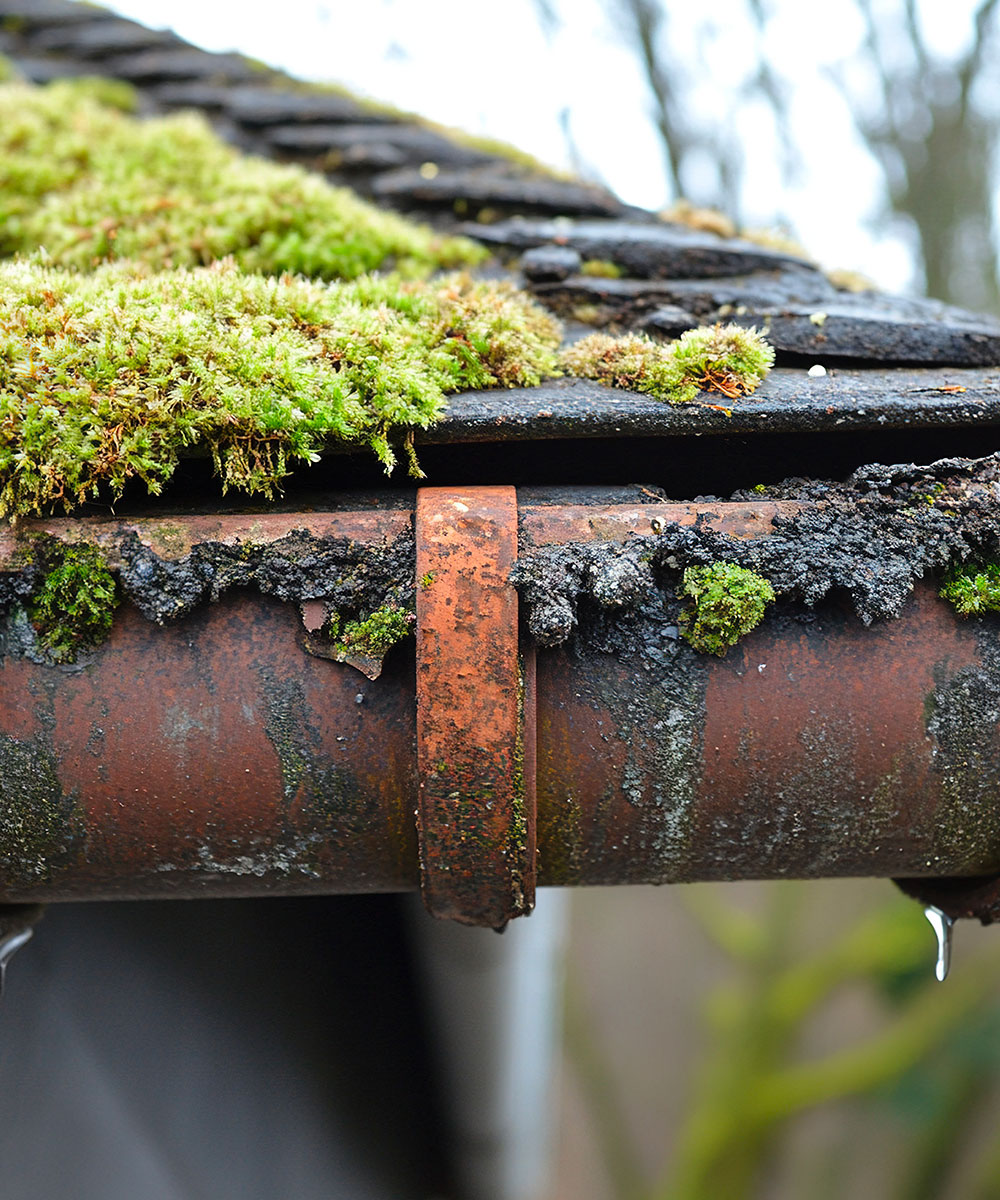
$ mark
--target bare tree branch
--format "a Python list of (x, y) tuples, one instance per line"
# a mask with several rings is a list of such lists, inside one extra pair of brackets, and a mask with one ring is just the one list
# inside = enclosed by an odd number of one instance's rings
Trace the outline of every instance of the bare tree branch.
[[(997, 276), (998, 258), (991, 218), (1000, 132), (971, 102), (977, 88), (1000, 72), (996, 43), (1000, 37), (1000, 0), (977, 0), (969, 49), (955, 58), (945, 59), (928, 40), (921, 21), (921, 0), (906, 0), (894, 8), (866, 0), (840, 0), (854, 5), (863, 25), (857, 56), (875, 75), (875, 99), (854, 95), (846, 68), (828, 70), (863, 141), (885, 177), (888, 212), (909, 217), (918, 233), (927, 290), (943, 299), (1000, 310)], [(739, 205), (746, 152), (734, 133), (747, 102), (762, 102), (772, 115), (786, 180), (792, 178), (799, 155), (791, 120), (791, 85), (780, 60), (768, 51), (774, 0), (745, 0), (743, 10), (756, 43), (756, 57), (744, 64), (722, 115), (711, 123), (690, 109), (688, 77), (671, 42), (676, 33), (665, 0), (605, 0), (627, 42), (633, 48), (652, 101), (652, 115), (662, 148), (667, 178), (678, 196), (697, 154), (711, 156), (717, 182), (713, 194), (689, 197), (701, 203), (723, 204), (734, 215)], [(711, 14), (695, 19), (696, 61), (710, 60), (717, 30)]]
[(663, 151), (668, 179), (675, 196), (681, 195), (680, 176), (680, 165), (687, 142), (683, 129), (677, 95), (669, 74), (662, 68), (659, 45), (665, 13), (654, 0), (617, 0), (616, 9), (630, 28), (653, 103), (655, 123)]

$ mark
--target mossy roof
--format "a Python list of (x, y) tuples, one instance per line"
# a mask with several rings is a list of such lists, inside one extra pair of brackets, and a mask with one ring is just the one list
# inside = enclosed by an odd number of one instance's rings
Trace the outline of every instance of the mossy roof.
[(151, 29), (99, 7), (70, 0), (0, 0), (0, 51), (28, 81), (39, 83), (70, 76), (95, 75), (127, 83), (130, 90), (118, 95), (146, 115), (196, 109), (206, 116), (220, 135), (244, 151), (283, 161), (296, 161), (361, 194), (383, 198), (398, 208), (424, 211), (438, 219), (518, 212), (602, 216), (620, 215), (625, 207), (605, 189), (563, 176), (513, 147), (446, 128), (332, 86), (311, 86), (241, 55), (206, 52), (168, 31)]
[[(567, 323), (569, 340), (593, 330), (677, 337), (692, 325), (728, 321), (765, 327), (780, 365), (750, 402), (677, 408), (583, 379), (554, 379), (526, 389), (482, 391), (483, 385), (535, 383), (551, 373), (556, 335), (550, 323), (534, 360), (512, 370), (502, 351), (529, 329), (533, 338), (548, 320), (525, 297), (462, 280), (443, 288), (492, 298), (475, 321), (503, 318), (478, 340), (439, 322), (441, 295), (434, 285), (393, 278), (354, 343), (355, 350), (383, 336), (369, 324), (374, 310), (393, 332), (368, 358), (397, 382), (360, 393), (350, 385), (364, 364), (351, 362), (327, 433), (344, 433), (349, 444), (369, 444), (387, 462), (416, 428), (418, 444), (624, 438), (667, 446), (688, 435), (875, 430), (897, 427), (975, 429), (1000, 420), (1000, 325), (927, 301), (894, 299), (824, 274), (793, 246), (732, 236), (732, 230), (680, 209), (665, 219), (628, 208), (604, 190), (558, 176), (508, 149), (480, 143), (330, 88), (311, 88), (240, 56), (210, 54), (167, 34), (69, 0), (0, 0), (0, 48), (20, 76), (32, 81), (99, 75), (103, 81), (56, 85), (46, 92), (54, 115), (72, 104), (89, 128), (60, 155), (36, 155), (35, 176), (5, 189), (4, 254), (31, 252), (43, 244), (48, 263), (82, 271), (122, 259), (146, 264), (99, 267), (123, 294), (163, 297), (178, 285), (149, 278), (149, 269), (185, 269), (229, 257), (231, 264), (209, 276), (212, 288), (228, 287), (230, 307), (265, 285), (244, 272), (272, 273), (271, 294), (305, 288), (281, 272), (338, 281), (378, 267), (417, 277), (439, 267), (474, 264), (483, 254), (451, 236), (461, 231), (494, 255), (490, 274), (513, 279)], [(212, 453), (225, 481), (275, 480), (294, 459), (310, 461), (325, 442), (319, 423), (266, 447), (264, 467), (241, 455), (212, 422), (209, 404), (184, 434)], [(286, 314), (274, 323), (275, 357), (314, 370), (336, 336), (320, 322)], [(99, 184), (79, 167), (94, 158), (129, 160), (129, 126), (122, 111), (165, 119), (144, 124), (144, 145), (156, 144), (145, 177), (130, 170)], [(96, 475), (58, 473), (49, 462), (45, 481), (23, 465), (23, 496), (91, 495)], [(78, 328), (93, 287), (60, 279), (49, 284), (53, 312)], [(183, 203), (163, 188), (158, 166), (172, 159), (191, 177)], [(436, 314), (418, 333), (400, 333), (400, 305)], [(417, 392), (397, 385), (437, 336)], [(333, 281), (325, 293), (327, 307), (358, 304), (358, 294)], [(164, 480), (142, 466), (142, 446), (132, 446), (130, 470), (157, 488)], [(264, 388), (305, 414), (296, 393), (271, 381)], [(381, 213), (328, 185), (341, 182), (381, 204)], [(437, 233), (392, 216), (386, 206), (432, 221)], [(236, 368), (258, 387), (267, 373), (258, 362)], [(107, 453), (89, 446), (81, 461), (107, 467)], [(55, 456), (65, 465), (73, 452), (77, 431)], [(249, 327), (276, 318), (250, 306)], [(220, 378), (216, 361), (191, 393)], [(831, 367), (820, 380), (804, 372), (815, 361)], [(14, 489), (5, 499), (7, 511), (25, 510)], [(40, 370), (25, 342), (20, 366)], [(55, 336), (43, 318), (39, 327), (51, 351)], [(223, 148), (211, 128), (252, 159)], [(295, 217), (275, 227), (273, 214), (282, 208)], [(7, 358), (16, 330), (7, 315)], [(101, 326), (91, 305), (88, 337)], [(45, 369), (67, 370), (58, 353)], [(195, 301), (186, 321), (202, 321)], [(367, 282), (369, 301), (384, 285)]]

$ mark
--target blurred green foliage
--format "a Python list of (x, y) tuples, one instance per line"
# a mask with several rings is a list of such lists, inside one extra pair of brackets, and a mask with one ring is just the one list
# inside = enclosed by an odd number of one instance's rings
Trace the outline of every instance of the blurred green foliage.
[[(899, 895), (861, 915), (840, 933), (817, 945), (809, 927), (806, 883), (767, 884), (764, 906), (753, 914), (733, 905), (716, 885), (682, 889), (683, 903), (705, 938), (727, 961), (726, 978), (701, 999), (706, 1047), (689, 1082), (682, 1122), (672, 1135), (673, 1151), (654, 1180), (644, 1170), (611, 1066), (573, 987), (567, 996), (567, 1043), (593, 1117), (615, 1200), (761, 1200), (771, 1196), (797, 1122), (808, 1113), (825, 1106), (864, 1115), (892, 1130), (891, 1183), (890, 1200), (940, 1200), (944, 1196), (988, 1200), (1000, 1197), (1000, 1138), (983, 1138), (977, 1111), (1000, 1084), (1000, 946), (962, 957), (943, 986), (933, 978), (934, 940), (918, 906)], [(849, 988), (864, 994), (877, 1016), (876, 1028), (822, 1056), (804, 1050), (804, 1033)], [(846, 1172), (817, 1161), (818, 1190), (796, 1195), (844, 1200), (856, 1194)], [(852, 1150), (847, 1146), (841, 1166), (849, 1164)]]

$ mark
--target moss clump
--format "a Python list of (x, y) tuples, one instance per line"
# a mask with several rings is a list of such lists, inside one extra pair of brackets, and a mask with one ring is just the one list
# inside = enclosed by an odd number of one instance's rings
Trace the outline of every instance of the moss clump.
[(671, 347), (677, 379), (674, 390), (682, 402), (693, 400), (700, 388), (715, 390), (732, 399), (752, 393), (774, 365), (774, 350), (754, 328), (746, 328), (736, 324), (718, 325), (686, 331)]
[(140, 121), (120, 110), (128, 105), (129, 94), (111, 83), (86, 81), (61, 81), (42, 88), (16, 83), (0, 84), (0, 254), (31, 253), (43, 246), (46, 262), (87, 270), (110, 260), (129, 258), (157, 268), (204, 265), (229, 255), (245, 270), (268, 273), (295, 272), (322, 278), (352, 278), (387, 265), (409, 276), (482, 261), (487, 252), (467, 239), (444, 238), (399, 216), (378, 209), (300, 168), (246, 157), (223, 143), (199, 116), (188, 114)]
[(683, 198), (659, 213), (660, 219), (670, 223), (679, 223), (700, 232), (710, 232), (724, 238), (731, 238), (737, 235), (737, 225), (727, 216), (717, 209), (697, 206)]
[(869, 277), (858, 271), (846, 268), (834, 268), (824, 272), (827, 279), (838, 290), (856, 294), (871, 291), (877, 291), (877, 286)]
[(324, 631), (333, 642), (336, 652), (345, 657), (362, 657), (381, 660), (391, 647), (412, 633), (415, 622), (415, 614), (389, 602), (362, 619), (342, 621), (335, 612), (326, 623)]
[(135, 88), (125, 81), (97, 75), (84, 75), (48, 84), (50, 88), (66, 93), (78, 104), (82, 101), (92, 101), (99, 105), (127, 114), (135, 114), (139, 108), (139, 95)]
[(612, 386), (640, 391), (674, 402), (671, 390), (674, 384), (673, 356), (669, 345), (656, 342), (643, 334), (628, 334), (618, 337), (597, 333), (585, 337), (563, 351), (559, 363), (569, 374), (593, 379)]
[(1000, 564), (990, 562), (985, 564), (968, 563), (953, 567), (945, 576), (939, 595), (950, 602), (958, 613), (964, 616), (1000, 611)]
[(731, 400), (753, 392), (774, 364), (774, 351), (755, 329), (729, 324), (701, 327), (687, 331), (679, 340), (668, 344), (657, 342), (644, 335), (630, 334), (615, 338), (605, 334), (594, 334), (582, 339), (563, 353), (560, 364), (571, 374), (642, 392), (673, 404), (689, 403), (695, 400), (702, 389), (718, 391)]
[(83, 544), (68, 546), (54, 541), (43, 553), (46, 570), (41, 583), (28, 604), (28, 614), (41, 644), (54, 661), (62, 663), (74, 662), (81, 648), (99, 645), (110, 633), (114, 612), (120, 601), (118, 586), (97, 548)]
[(767, 606), (776, 598), (773, 588), (768, 580), (754, 572), (731, 563), (716, 562), (704, 567), (687, 567), (678, 594), (690, 597), (694, 602), (681, 612), (678, 623), (680, 633), (696, 650), (720, 656), (761, 621)]
[(624, 275), (624, 270), (617, 264), (610, 260), (593, 259), (584, 261), (581, 265), (580, 270), (581, 275), (599, 278), (618, 279)]
[(740, 230), (739, 235), (741, 239), (790, 257), (797, 258), (810, 263), (815, 261), (804, 246), (788, 232), (780, 228), (748, 228)]
[(333, 284), (243, 274), (231, 264), (151, 274), (121, 265), (83, 276), (24, 262), (0, 265), (0, 516), (28, 515), (59, 506), (69, 509), (107, 487), (117, 496), (131, 479), (141, 480), (152, 494), (160, 492), (182, 454), (210, 453), (223, 486), (270, 497), (295, 464), (315, 462), (325, 445), (336, 442), (370, 446), (389, 471), (396, 461), (390, 440), (431, 424), (443, 411), (446, 393), (472, 388), (533, 385), (556, 370), (559, 323), (506, 282), (474, 282), (460, 275), (425, 283), (390, 276)]

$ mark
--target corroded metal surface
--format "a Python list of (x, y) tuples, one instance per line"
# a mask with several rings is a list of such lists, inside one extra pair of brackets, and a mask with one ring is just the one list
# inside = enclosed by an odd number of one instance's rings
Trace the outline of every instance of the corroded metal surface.
[(124, 536), (134, 535), (140, 544), (167, 560), (182, 559), (196, 545), (210, 543), (234, 546), (243, 544), (266, 545), (276, 542), (294, 532), (303, 531), (317, 538), (346, 539), (362, 543), (377, 543), (396, 536), (410, 525), (412, 515), (409, 509), (382, 509), (359, 511), (350, 510), (316, 513), (186, 514), (182, 517), (158, 517), (112, 520), (102, 517), (23, 519), (15, 527), (0, 524), (0, 569), (4, 568), (25, 538), (44, 534), (68, 543), (86, 541), (99, 546), (108, 553), (109, 565), (116, 568), (121, 565), (115, 553)]
[(522, 546), (531, 547), (575, 542), (622, 541), (631, 534), (657, 533), (668, 524), (687, 525), (704, 524), (718, 532), (741, 538), (762, 536), (770, 532), (776, 514), (790, 515), (802, 507), (796, 501), (762, 501), (751, 504), (725, 503), (678, 504), (668, 503), (597, 505), (561, 505), (524, 504), (519, 509)]
[(524, 784), (522, 676), (518, 655), (517, 595), (508, 579), (517, 551), (517, 509), (514, 488), (426, 489), (420, 491), (417, 508), (417, 711), (420, 847), (423, 900), (431, 913), (468, 923), (502, 927), (510, 918), (531, 910), (534, 900), (533, 812), (529, 811)]
[(994, 713), (969, 714), (959, 745), (981, 740), (982, 752), (973, 765), (960, 758), (931, 715), (942, 694), (994, 672), (972, 626), (957, 623), (947, 607), (924, 588), (898, 622), (867, 630), (845, 612), (827, 607), (811, 621), (765, 624), (720, 660), (695, 656), (681, 647), (666, 670), (640, 658), (621, 660), (602, 654), (559, 649), (539, 656), (538, 792), (540, 884), (658, 883), (743, 878), (807, 878), (843, 875), (977, 875), (1000, 869), (1000, 746)]
[(294, 607), (241, 594), (202, 608), (182, 622), (158, 629), (129, 606), (117, 617), (113, 638), (77, 668), (46, 667), (9, 657), (0, 664), (0, 752), (4, 806), (0, 837), (3, 900), (385, 891), (412, 888), (417, 882), (416, 841), (412, 818), (416, 765), (410, 657), (399, 651), (374, 683), (347, 667), (310, 657), (299, 649), (299, 617)]
[[(42, 665), (8, 647), (0, 667), (0, 900), (397, 890), (423, 885), (432, 912), (496, 926), (531, 907), (536, 859), (532, 785), (537, 782), (537, 871), (543, 884), (656, 883), (686, 880), (861, 875), (971, 877), (937, 904), (981, 916), (997, 907), (988, 875), (1000, 869), (1000, 624), (995, 617), (960, 622), (928, 585), (918, 588), (898, 620), (865, 627), (839, 600), (779, 611), (720, 659), (695, 654), (666, 624), (638, 626), (635, 640), (613, 656), (581, 636), (565, 648), (537, 651), (517, 638), (517, 599), (507, 580), (516, 550), (514, 492), (503, 489), (425, 490), (419, 498), (418, 648), (394, 647), (378, 681), (303, 652), (300, 608), (238, 589), (159, 629), (128, 604), (117, 615), (111, 640), (71, 667)], [(799, 502), (576, 504), (531, 502), (520, 506), (521, 547), (628, 539), (664, 523), (699, 524), (738, 539), (765, 537)], [(295, 514), (266, 521), (217, 517), (129, 527), (160, 552), (182, 554), (204, 536), (282, 540), (295, 527), (375, 541), (412, 517), (400, 508), (385, 514)], [(110, 526), (51, 521), (48, 532), (68, 537)]]
[(979, 919), (984, 926), (1000, 921), (1000, 876), (995, 873), (983, 876), (942, 878), (898, 878), (893, 880), (905, 894), (927, 906), (938, 909), (951, 921), (959, 919)]

